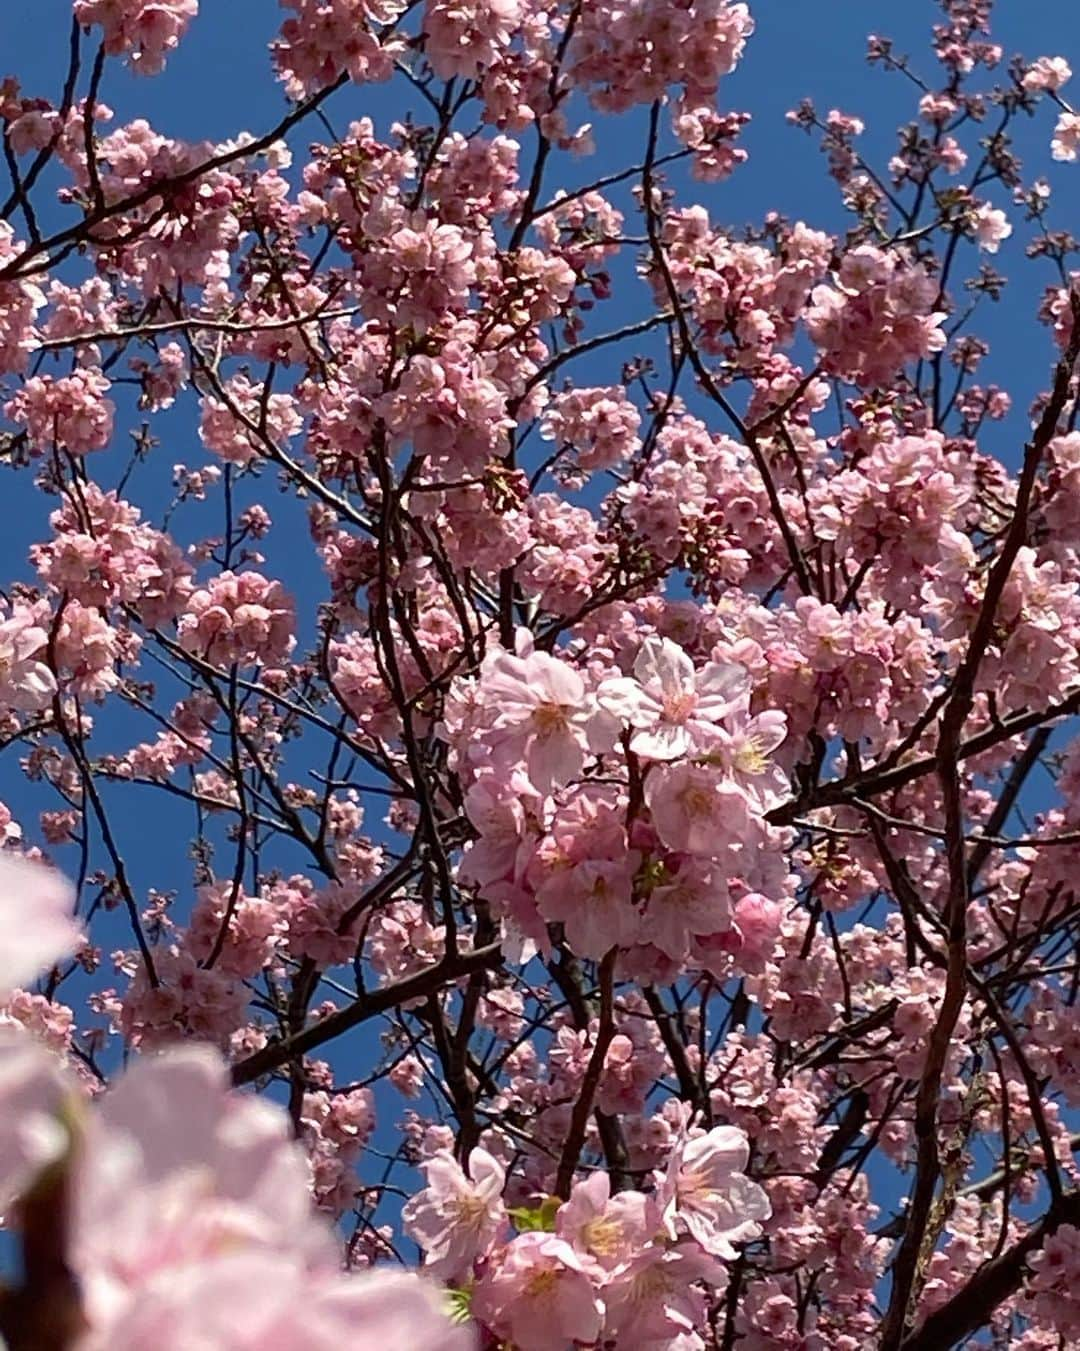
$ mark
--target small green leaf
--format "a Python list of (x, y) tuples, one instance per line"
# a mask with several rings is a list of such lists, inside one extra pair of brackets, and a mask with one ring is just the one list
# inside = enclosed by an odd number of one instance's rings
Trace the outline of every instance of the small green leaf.
[(509, 1210), (509, 1214), (519, 1232), (553, 1232), (555, 1228), (555, 1216), (562, 1203), (558, 1197), (548, 1195), (539, 1206), (513, 1208)]
[(472, 1288), (448, 1288), (445, 1292), (448, 1308), (448, 1316), (453, 1324), (462, 1324), (468, 1322), (471, 1316), (471, 1310)]

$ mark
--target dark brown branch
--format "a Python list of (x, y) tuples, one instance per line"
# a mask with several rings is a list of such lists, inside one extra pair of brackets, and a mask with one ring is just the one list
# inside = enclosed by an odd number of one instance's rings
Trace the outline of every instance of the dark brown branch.
[(579, 1094), (574, 1106), (568, 1131), (559, 1164), (556, 1183), (556, 1194), (564, 1199), (569, 1197), (573, 1179), (585, 1138), (588, 1121), (593, 1109), (593, 1103), (608, 1051), (615, 1034), (613, 999), (614, 969), (618, 949), (612, 948), (601, 962), (599, 977), (600, 997), (600, 1016), (595, 1040)]
[(355, 1027), (402, 1004), (424, 998), (479, 969), (497, 967), (502, 961), (501, 945), (497, 943), (470, 951), (466, 951), (402, 980), (360, 996), (350, 1004), (289, 1038), (271, 1041), (267, 1046), (232, 1067), (231, 1078), (235, 1085), (249, 1083), (271, 1072), (295, 1057), (304, 1055)]
[(901, 1342), (901, 1351), (947, 1351), (987, 1324), (998, 1307), (1019, 1289), (1023, 1281), (1027, 1259), (1062, 1225), (1080, 1223), (1080, 1193), (1073, 1192), (1064, 1197), (1025, 1237), (1005, 1252), (985, 1264), (952, 1299), (928, 1317), (918, 1329)]

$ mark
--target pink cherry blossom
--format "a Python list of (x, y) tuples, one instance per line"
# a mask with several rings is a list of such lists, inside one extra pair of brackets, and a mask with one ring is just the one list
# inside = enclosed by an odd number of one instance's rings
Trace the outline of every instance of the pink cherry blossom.
[(722, 874), (707, 861), (693, 858), (679, 860), (677, 873), (665, 868), (661, 881), (650, 890), (643, 927), (651, 942), (678, 963), (686, 958), (692, 935), (717, 933), (729, 927), (730, 918), (728, 894)]
[(543, 792), (555, 784), (568, 782), (581, 771), (597, 716), (587, 703), (585, 686), (579, 674), (570, 666), (547, 653), (534, 651), (523, 657), (500, 651), (487, 660), (482, 677), (482, 689), (496, 706), (494, 747), (508, 757), (523, 759), (532, 783)]
[(1055, 160), (1072, 162), (1076, 160), (1080, 151), (1080, 115), (1064, 111), (1059, 117), (1055, 127), (1051, 144), (1051, 152)]
[(618, 1269), (604, 1291), (606, 1309), (605, 1334), (613, 1337), (619, 1347), (627, 1347), (631, 1351), (651, 1351), (658, 1347), (676, 1348), (680, 1351), (699, 1351), (705, 1344), (698, 1335), (707, 1317), (707, 1301), (699, 1283), (703, 1280), (720, 1287), (725, 1282), (726, 1272), (720, 1264), (699, 1251), (682, 1247), (667, 1249), (653, 1246), (644, 1249)]
[(604, 682), (597, 691), (597, 701), (610, 713), (637, 729), (629, 741), (631, 750), (646, 758), (665, 761), (676, 760), (692, 751), (700, 752), (710, 746), (716, 735), (715, 724), (745, 706), (750, 686), (746, 671), (737, 666), (709, 663), (698, 673), (684, 651), (668, 639), (649, 639), (644, 643), (634, 665), (634, 679), (619, 676)]
[(385, 80), (389, 78), (400, 43), (380, 41), (380, 26), (392, 24), (404, 6), (397, 0), (304, 0), (286, 0), (286, 7), (296, 12), (283, 23), (279, 37), (272, 46), (275, 64), (286, 85), (290, 97), (297, 98), (330, 84), (344, 70), (356, 82)]
[(806, 328), (830, 365), (846, 378), (862, 385), (886, 384), (904, 364), (918, 357), (931, 355), (944, 346), (945, 336), (940, 327), (946, 315), (932, 308), (936, 297), (936, 283), (920, 265), (906, 261), (897, 253), (884, 253), (868, 244), (846, 254), (833, 285), (814, 288)]
[(749, 806), (741, 789), (715, 769), (684, 762), (657, 767), (646, 780), (645, 800), (660, 838), (667, 847), (677, 851), (710, 857), (720, 853), (732, 841), (743, 837), (748, 830)]
[(786, 775), (770, 757), (788, 738), (787, 716), (779, 710), (768, 710), (753, 717), (736, 716), (730, 719), (727, 727), (720, 730), (717, 746), (709, 757), (711, 761), (723, 764), (735, 781), (767, 807), (773, 806), (785, 796), (787, 791)]
[(1029, 66), (1022, 79), (1023, 88), (1031, 92), (1057, 91), (1071, 78), (1072, 72), (1068, 63), (1061, 55), (1051, 57), (1039, 57)]
[(166, 54), (176, 48), (189, 23), (198, 14), (198, 0), (75, 0), (74, 9), (75, 17), (84, 27), (99, 26), (103, 29), (105, 48), (111, 55), (130, 53), (131, 67), (140, 74), (155, 74), (162, 68)]
[(65, 449), (76, 455), (84, 455), (107, 447), (112, 436), (115, 406), (105, 395), (111, 385), (101, 371), (86, 368), (75, 371), (72, 375), (58, 378), (48, 375), (32, 377), (4, 407), (5, 415), (24, 427), (34, 454), (43, 454), (51, 447)]
[(426, 1187), (408, 1201), (403, 1211), (403, 1221), (407, 1231), (425, 1251), (425, 1271), (451, 1281), (468, 1274), (477, 1259), (484, 1257), (505, 1229), (507, 1218), (501, 1197), (506, 1177), (505, 1169), (485, 1150), (479, 1147), (472, 1150), (467, 1163), (468, 1173), (449, 1155), (437, 1154), (424, 1164)]
[(458, 75), (474, 79), (483, 68), (496, 62), (525, 14), (520, 0), (445, 0), (429, 0), (424, 14), (424, 27), (429, 39), (429, 54), (434, 70), (443, 77)]
[(35, 711), (48, 707), (57, 690), (56, 677), (41, 658), (47, 655), (48, 632), (40, 626), (35, 615), (25, 607), (16, 607), (0, 624), (0, 704), (22, 711)]
[(21, 1029), (0, 1027), (0, 1214), (5, 1216), (11, 1203), (27, 1189), (44, 1169), (62, 1158), (69, 1145), (68, 1134), (59, 1114), (71, 1087), (65, 1077), (60, 1060)]
[(642, 918), (633, 903), (632, 889), (636, 858), (632, 854), (620, 860), (587, 859), (572, 866), (568, 876), (557, 873), (549, 882), (542, 885), (537, 894), (537, 905), (546, 920), (564, 923), (567, 938), (575, 951), (582, 955), (599, 959), (613, 946), (630, 946), (638, 937)]
[(1012, 234), (1012, 225), (1008, 220), (1004, 211), (992, 207), (984, 203), (977, 209), (974, 228), (976, 241), (981, 249), (989, 253), (996, 253), (1001, 242)]
[(559, 1208), (556, 1218), (556, 1233), (585, 1258), (590, 1259), (605, 1271), (620, 1267), (642, 1247), (649, 1236), (648, 1199), (641, 1193), (633, 1190), (612, 1196), (609, 1175), (602, 1170), (575, 1184), (567, 1202)]
[(294, 643), (293, 630), (295, 618), (293, 605), (280, 583), (250, 570), (236, 574), (226, 570), (210, 581), (209, 585), (193, 592), (177, 628), (184, 649), (218, 664), (265, 662), (280, 662), (288, 656)]
[(641, 421), (640, 414), (621, 389), (583, 389), (570, 391), (556, 397), (546, 415), (544, 429), (546, 437), (572, 450), (575, 462), (584, 470), (593, 470), (612, 466), (631, 456), (640, 444), (637, 432)]
[(139, 1063), (88, 1117), (80, 1147), (81, 1166), (74, 1198), (72, 1257), (81, 1282), (90, 1329), (82, 1343), (86, 1348), (146, 1346), (146, 1337), (168, 1337), (170, 1344), (185, 1345), (185, 1328), (210, 1348), (261, 1345), (260, 1334), (282, 1337), (281, 1345), (331, 1347), (347, 1336), (391, 1336), (402, 1348), (435, 1346), (450, 1351), (465, 1351), (471, 1340), (466, 1330), (453, 1331), (438, 1310), (435, 1296), (413, 1277), (343, 1277), (335, 1267), (331, 1237), (310, 1209), (304, 1160), (290, 1136), (286, 1117), (271, 1104), (229, 1093), (222, 1063), (208, 1050), (193, 1047)]
[(472, 1303), (473, 1314), (524, 1351), (563, 1351), (568, 1342), (590, 1343), (599, 1336), (604, 1308), (581, 1260), (567, 1241), (546, 1233), (524, 1233), (512, 1240), (497, 1270), (485, 1275), (478, 1284)]
[(685, 1231), (709, 1254), (730, 1260), (737, 1255), (733, 1244), (755, 1238), (761, 1233), (761, 1222), (769, 1218), (771, 1208), (765, 1190), (744, 1175), (750, 1157), (746, 1134), (734, 1127), (718, 1126), (696, 1138), (686, 1139), (674, 1150), (657, 1197), (664, 1224), (672, 1238)]
[[(0, 223), (0, 440), (10, 567), (0, 586), (0, 1203), (13, 1261), (0, 1304), (0, 1340), (80, 1348), (516, 1347), (521, 1351), (854, 1351), (992, 1342), (1045, 1351), (1079, 1343), (1076, 1110), (1080, 1102), (1080, 738), (1080, 433), (1075, 430), (1080, 269), (1061, 188), (1080, 143), (1068, 89), (1075, 55), (1012, 56), (992, 0), (938, 0), (925, 37), (869, 35), (869, 79), (843, 83), (858, 34), (829, 15), (835, 66), (789, 114), (784, 148), (746, 130), (800, 75), (804, 51), (737, 0), (284, 0), (276, 34), (226, 33), (230, 8), (180, 0), (73, 0), (73, 78), (42, 86), (44, 27), (15, 23), (0, 100), (8, 222)], [(212, 83), (197, 90), (210, 139), (185, 139), (139, 75), (177, 77), (188, 31), (280, 84), (280, 117), (252, 90), (250, 128), (229, 124)], [(757, 154), (765, 198), (708, 195)], [(388, 83), (383, 118), (351, 116), (349, 84)], [(879, 78), (893, 90), (898, 136), (873, 95)], [(819, 154), (823, 192), (799, 196)]]

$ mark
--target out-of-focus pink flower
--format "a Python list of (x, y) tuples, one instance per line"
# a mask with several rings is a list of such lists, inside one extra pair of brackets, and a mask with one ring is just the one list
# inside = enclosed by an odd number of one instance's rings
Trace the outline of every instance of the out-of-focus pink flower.
[(82, 942), (82, 931), (72, 916), (73, 891), (65, 879), (43, 865), (3, 854), (0, 858), (0, 993), (29, 982), (54, 963), (72, 954)]
[(149, 1346), (174, 1351), (334, 1351), (350, 1346), (400, 1351), (470, 1351), (475, 1342), (467, 1328), (453, 1327), (442, 1308), (438, 1290), (414, 1275), (374, 1273), (350, 1276), (333, 1273), (314, 1279), (284, 1253), (242, 1251), (222, 1254), (213, 1261), (172, 1269), (144, 1288), (140, 1297), (104, 1335), (94, 1330), (79, 1343), (77, 1351), (145, 1351)]
[(40, 1171), (61, 1157), (67, 1145), (68, 1134), (59, 1117), (59, 1110), (67, 1089), (60, 1059), (21, 1028), (3, 1027), (0, 1031), (0, 1216), (4, 1215), (11, 1202), (26, 1189)]
[(466, 1329), (455, 1329), (440, 1310), (437, 1292), (413, 1276), (348, 1276), (339, 1271), (334, 1239), (311, 1207), (304, 1156), (292, 1138), (287, 1116), (272, 1103), (230, 1091), (221, 1057), (206, 1047), (190, 1046), (137, 1062), (88, 1117), (78, 1152), (72, 1195), (72, 1265), (80, 1283), (89, 1329), (78, 1351), (133, 1351), (150, 1346), (228, 1351), (255, 1347), (287, 1351), (337, 1351), (345, 1344), (393, 1347), (405, 1351), (469, 1351), (473, 1340)]

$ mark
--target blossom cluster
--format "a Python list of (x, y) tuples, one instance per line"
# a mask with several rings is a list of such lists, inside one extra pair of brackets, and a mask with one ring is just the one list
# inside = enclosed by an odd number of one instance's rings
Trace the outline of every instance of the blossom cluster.
[(166, 119), (132, 72), (178, 88), (229, 9), (183, 0), (72, 0), (70, 70), (58, 98), (0, 77), (0, 465), (10, 526), (0, 597), (0, 1207), (22, 1267), (0, 1291), (0, 1341), (18, 1348), (431, 1346), (449, 1351), (935, 1351), (960, 1339), (1046, 1351), (1078, 1341), (1080, 925), (1080, 252), (1056, 195), (1080, 149), (1069, 53), (1005, 60), (990, 0), (940, 0), (923, 57), (874, 34), (866, 54), (912, 105), (882, 162), (878, 111), (797, 103), (777, 133), (820, 147), (827, 193), (740, 223), (737, 193), (702, 194), (755, 156), (756, 79), (779, 81), (766, 8), (727, 0), (286, 0), (262, 63), (287, 106), (275, 126), (217, 127), (211, 89), (194, 138), (187, 99)]
[[(667, 1166), (649, 1196), (631, 1188), (612, 1194), (609, 1176), (601, 1171), (575, 1184), (567, 1200), (507, 1212), (502, 1196), (506, 1173), (500, 1162), (480, 1146), (470, 1153), (467, 1172), (449, 1155), (438, 1151), (425, 1165), (427, 1186), (408, 1202), (403, 1216), (406, 1229), (425, 1249), (425, 1269), (452, 1281), (468, 1280), (469, 1308), (480, 1322), (524, 1351), (559, 1351), (569, 1343), (608, 1343), (635, 1348), (697, 1338), (707, 1305), (698, 1283), (724, 1286), (727, 1272), (718, 1260), (737, 1256), (734, 1244), (755, 1239), (770, 1209), (766, 1193), (744, 1175), (749, 1153), (746, 1136), (734, 1127), (720, 1127), (688, 1137), (685, 1121)], [(523, 1230), (507, 1241), (511, 1213)]]

